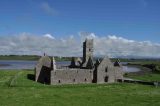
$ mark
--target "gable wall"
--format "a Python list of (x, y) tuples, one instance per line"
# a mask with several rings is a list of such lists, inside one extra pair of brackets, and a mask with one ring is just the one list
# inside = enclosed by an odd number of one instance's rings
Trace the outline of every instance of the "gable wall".
[(107, 58), (103, 59), (101, 63), (99, 65), (97, 69), (97, 83), (101, 83), (110, 82), (108, 83), (112, 82), (115, 82), (115, 69), (111, 61)]

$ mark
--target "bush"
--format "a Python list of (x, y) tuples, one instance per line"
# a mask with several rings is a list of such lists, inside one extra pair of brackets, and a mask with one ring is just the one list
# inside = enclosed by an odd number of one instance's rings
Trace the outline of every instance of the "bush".
[(160, 73), (160, 66), (156, 65), (155, 66), (153, 69), (153, 72), (157, 72)]
[(152, 69), (153, 72), (157, 72), (160, 73), (160, 66), (157, 64), (146, 64), (142, 66)]

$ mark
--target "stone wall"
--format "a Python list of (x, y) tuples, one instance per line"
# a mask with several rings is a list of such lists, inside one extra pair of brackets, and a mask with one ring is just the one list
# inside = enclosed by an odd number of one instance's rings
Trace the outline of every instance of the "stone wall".
[(51, 73), (51, 83), (52, 85), (57, 84), (71, 84), (86, 83), (92, 83), (93, 79), (93, 70), (85, 69), (77, 69), (73, 68), (75, 69), (60, 69), (52, 70)]
[(95, 77), (97, 74), (97, 78), (95, 82), (98, 83), (103, 83), (108, 82), (109, 83), (114, 82), (118, 81), (116, 80), (119, 79), (123, 78), (123, 74), (121, 68), (119, 67), (114, 67), (113, 64), (108, 57), (105, 57), (100, 63), (97, 68), (97, 69), (95, 73)]
[(50, 80), (50, 72), (52, 69), (52, 61), (48, 56), (45, 56), (41, 57), (37, 63), (36, 67), (35, 68), (35, 81), (43, 83), (51, 83), (49, 82)]
[(121, 64), (119, 59), (114, 63), (115, 73), (115, 79), (118, 80), (116, 79), (120, 80), (118, 79), (123, 79), (123, 74), (125, 73), (121, 70), (123, 70), (122, 64)]
[(122, 69), (123, 71), (122, 67), (114, 67), (115, 69), (115, 79), (117, 80), (118, 79), (122, 79), (123, 80), (124, 71), (123, 73)]

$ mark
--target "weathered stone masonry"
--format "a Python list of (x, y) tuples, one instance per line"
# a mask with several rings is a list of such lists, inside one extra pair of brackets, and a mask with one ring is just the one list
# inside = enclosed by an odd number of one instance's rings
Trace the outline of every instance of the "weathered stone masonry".
[(79, 65), (76, 64), (75, 58), (72, 58), (71, 64), (69, 67), (57, 68), (56, 67), (54, 57), (52, 59), (47, 56), (43, 56), (38, 62), (35, 69), (35, 81), (43, 83), (52, 84), (52, 85), (57, 84), (69, 84), (88, 83), (104, 83), (108, 82), (108, 83), (112, 82), (116, 82), (119, 79), (123, 79), (123, 74), (121, 65), (117, 61), (116, 64), (113, 64), (108, 57), (106, 57), (101, 61), (97, 60), (95, 64), (93, 61), (93, 40), (89, 39), (85, 39), (87, 40), (83, 43), (83, 59), (81, 62), (80, 58), (76, 60), (78, 60)]
[(83, 69), (56, 69), (55, 71), (51, 71), (51, 84), (70, 84), (85, 83), (92, 83), (93, 77), (93, 70)]

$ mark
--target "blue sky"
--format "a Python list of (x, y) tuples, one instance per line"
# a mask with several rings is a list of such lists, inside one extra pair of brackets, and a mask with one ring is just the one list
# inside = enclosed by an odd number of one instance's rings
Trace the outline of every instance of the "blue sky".
[(56, 37), (62, 36), (66, 36), (76, 34), (81, 31), (90, 32), (95, 32), (98, 36), (115, 35), (127, 38), (127, 39), (140, 40), (138, 41), (145, 40), (149, 40), (155, 42), (160, 42), (160, 0), (0, 0), (0, 36), (7, 35), (11, 35), (23, 32), (25, 32), (42, 35), (40, 34), (50, 33)]
[[(160, 48), (160, 0), (0, 0), (0, 49), (2, 49), (0, 54), (17, 54), (15, 53), (21, 54), (25, 53), (30, 54), (39, 54), (43, 51), (48, 52), (48, 54), (54, 54), (65, 55), (57, 48), (60, 46), (52, 47), (47, 43), (40, 46), (39, 49), (34, 49), (41, 44), (36, 39), (42, 40), (47, 37), (46, 41), (51, 44), (59, 41), (60, 45), (64, 43), (63, 49), (67, 45), (66, 50), (73, 44), (77, 45), (75, 48), (70, 48), (71, 49), (75, 49), (75, 51), (80, 51), (77, 53), (81, 53), (82, 49), (76, 47), (80, 46), (80, 45), (73, 43), (79, 41), (82, 43), (81, 39), (85, 37), (90, 37), (98, 39), (94, 41), (103, 48), (103, 52), (96, 54), (104, 55), (109, 52), (118, 51), (118, 53), (123, 52), (121, 55), (128, 56), (126, 55), (131, 55), (144, 56), (143, 51), (149, 52), (153, 50), (153, 53), (147, 54), (144, 55), (153, 57), (160, 52), (156, 50)], [(28, 38), (38, 43), (34, 44), (30, 43), (30, 45), (22, 42), (28, 42)], [(56, 49), (57, 51), (46, 50), (46, 45), (53, 49)], [(126, 42), (129, 46), (122, 48)], [(145, 49), (138, 53), (142, 47)], [(74, 52), (70, 53), (68, 50), (68, 54), (75, 54)], [(97, 49), (102, 50), (98, 46), (97, 45)], [(20, 48), (20, 49), (16, 51), (15, 48)], [(106, 46), (108, 46), (107, 50), (111, 51), (106, 51)], [(54, 41), (47, 40), (49, 38)], [(115, 46), (119, 44), (119, 48)], [(21, 42), (22, 43), (17, 43), (17, 41)], [(6, 42), (3, 42), (5, 38)], [(72, 44), (69, 44), (72, 40)], [(156, 56), (160, 58), (160, 55)], [(97, 42), (102, 42), (101, 44)], [(113, 49), (113, 47), (118, 49)], [(18, 45), (22, 45), (21, 47)], [(113, 55), (116, 56), (117, 54)], [(54, 40), (57, 39), (57, 41)]]

